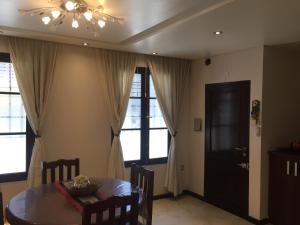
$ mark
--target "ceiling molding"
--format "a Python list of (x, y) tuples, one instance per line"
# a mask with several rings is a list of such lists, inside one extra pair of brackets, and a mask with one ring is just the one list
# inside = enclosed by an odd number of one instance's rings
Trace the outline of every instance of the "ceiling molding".
[(167, 29), (187, 22), (191, 20), (200, 16), (202, 16), (227, 5), (232, 3), (237, 0), (224, 0), (220, 2), (203, 9), (203, 5), (199, 5), (198, 7), (194, 7), (185, 11), (154, 26), (150, 27), (150, 28), (139, 33), (124, 40), (119, 43), (121, 45), (130, 45), (148, 38), (163, 31)]
[(94, 47), (121, 50), (123, 46), (119, 44), (115, 44), (107, 42), (97, 41), (93, 39), (81, 38), (76, 37), (72, 36), (63, 35), (59, 35), (51, 33), (41, 32), (30, 30), (25, 29), (15, 28), (4, 26), (0, 26), (0, 31), (3, 31), (0, 35), (13, 36), (27, 38), (43, 40), (48, 41), (52, 41), (62, 43), (78, 45), (82, 45), (83, 42), (88, 42), (90, 47)]

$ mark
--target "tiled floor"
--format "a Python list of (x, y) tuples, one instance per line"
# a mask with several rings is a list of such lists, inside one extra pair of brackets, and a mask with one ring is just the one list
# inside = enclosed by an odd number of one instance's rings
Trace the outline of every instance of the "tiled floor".
[(211, 205), (189, 196), (182, 196), (177, 200), (167, 199), (163, 199), (154, 201), (153, 225), (253, 225), (253, 224), (232, 214), (229, 213)]

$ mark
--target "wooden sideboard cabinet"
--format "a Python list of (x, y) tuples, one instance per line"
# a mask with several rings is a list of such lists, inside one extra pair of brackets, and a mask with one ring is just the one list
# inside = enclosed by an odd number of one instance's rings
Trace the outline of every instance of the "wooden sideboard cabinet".
[(269, 152), (269, 219), (272, 225), (300, 225), (300, 176), (299, 172), (300, 162), (300, 152), (284, 149)]

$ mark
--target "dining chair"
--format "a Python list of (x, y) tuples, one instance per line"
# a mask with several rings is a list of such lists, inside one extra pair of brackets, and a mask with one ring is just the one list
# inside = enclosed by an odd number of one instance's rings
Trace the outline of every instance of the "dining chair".
[(148, 170), (143, 167), (133, 163), (131, 166), (131, 175), (130, 180), (132, 185), (142, 190), (142, 201), (140, 201), (139, 206), (139, 214), (145, 221), (146, 222), (142, 224), (151, 225), (152, 225), (152, 219), (153, 203), (153, 199), (154, 177), (154, 171)]
[[(82, 216), (82, 225), (138, 225), (138, 204), (139, 194), (136, 192), (132, 192), (130, 196), (114, 196), (106, 200), (102, 201), (92, 204), (87, 204), (84, 208)], [(94, 218), (93, 215), (97, 215)]]
[[(47, 184), (47, 171), (49, 171), (50, 169), (51, 183), (57, 181), (56, 176), (56, 170), (58, 167), (59, 171), (59, 176), (58, 180), (60, 181), (67, 180), (71, 180), (72, 178), (72, 167), (75, 167), (74, 176), (78, 176), (80, 172), (80, 163), (78, 158), (74, 159), (67, 159), (69, 160), (64, 159), (60, 159), (56, 161), (47, 162), (43, 161), (42, 164), (42, 184)], [(64, 167), (68, 168), (67, 169), (67, 177), (65, 180), (64, 175)]]
[(4, 221), (3, 208), (3, 199), (2, 192), (0, 192), (0, 225), (4, 225)]

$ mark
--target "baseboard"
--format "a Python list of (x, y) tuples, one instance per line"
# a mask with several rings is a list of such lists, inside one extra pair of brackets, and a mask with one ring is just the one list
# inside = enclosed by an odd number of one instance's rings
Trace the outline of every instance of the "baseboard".
[(194, 192), (188, 190), (184, 190), (183, 193), (184, 194), (189, 195), (196, 198), (206, 202), (205, 198), (203, 198), (205, 197)]
[(256, 225), (265, 225), (269, 223), (269, 221), (266, 217), (266, 219), (259, 220), (254, 218), (250, 216), (247, 217), (243, 219), (245, 219), (250, 222)]
[(171, 193), (164, 193), (166, 194), (157, 195), (153, 196), (153, 200), (157, 200), (169, 198), (173, 198), (175, 196)]
[[(264, 219), (260, 220), (254, 218), (250, 216), (246, 216), (238, 215), (234, 213), (232, 214), (234, 214), (245, 219), (246, 220), (256, 225), (265, 225), (269, 223), (269, 220), (268, 219)], [(196, 198), (209, 204), (212, 204), (203, 196), (188, 190), (184, 190), (182, 194), (189, 195)]]

